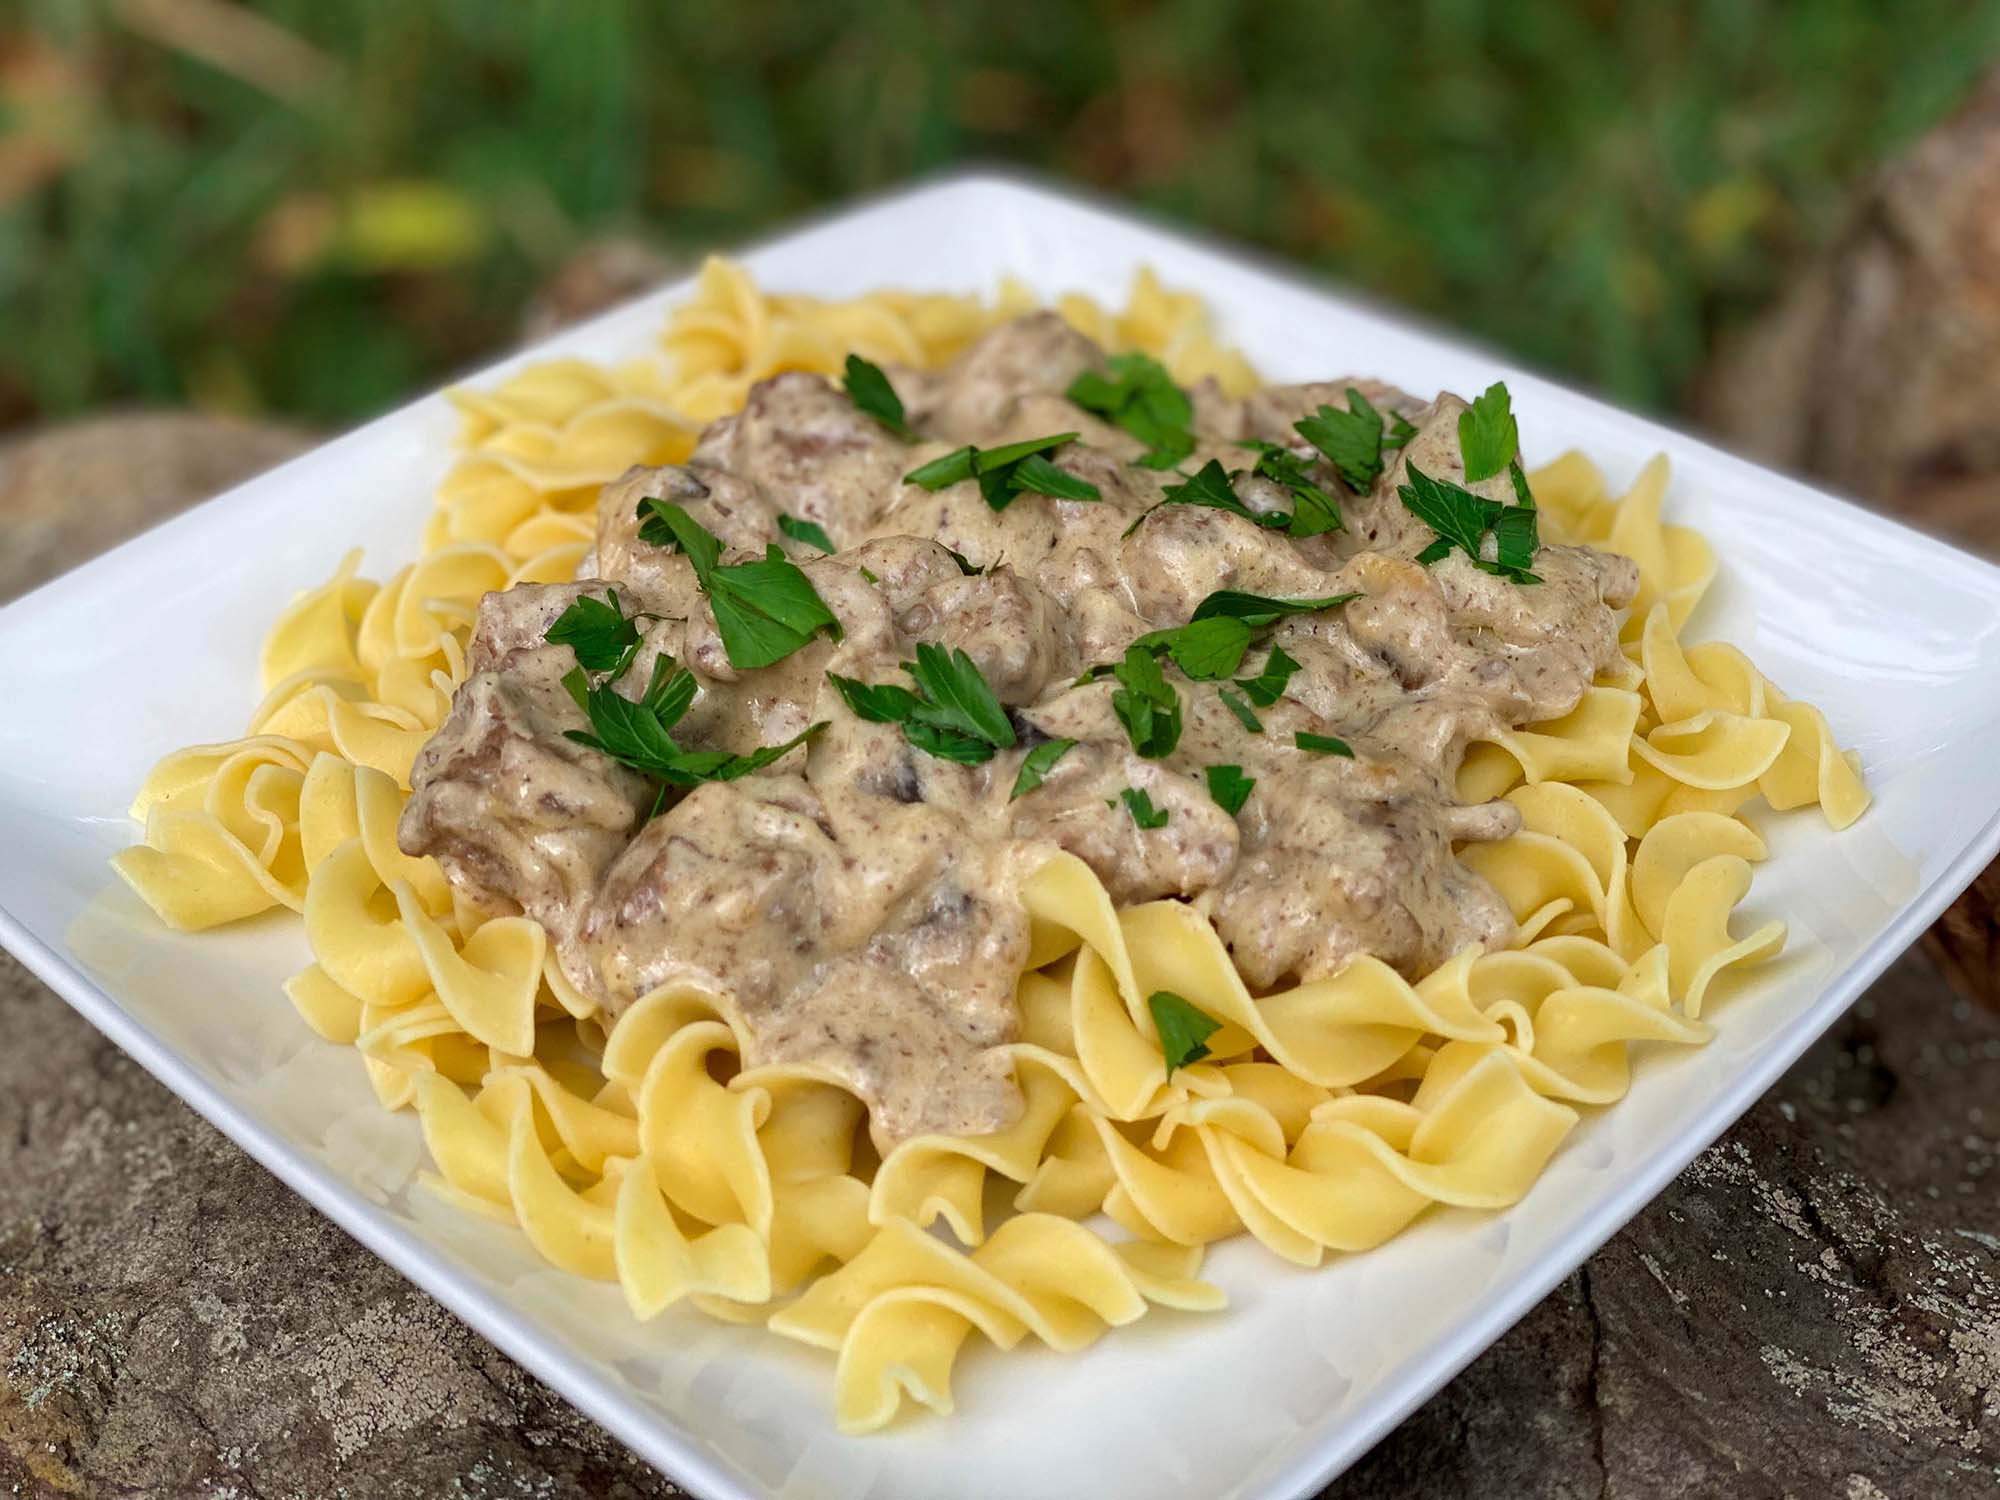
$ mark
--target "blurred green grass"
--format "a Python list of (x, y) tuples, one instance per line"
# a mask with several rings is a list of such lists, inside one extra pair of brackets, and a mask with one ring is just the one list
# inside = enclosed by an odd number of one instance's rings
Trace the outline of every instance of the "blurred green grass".
[(1285, 0), (956, 5), (604, 0), (273, 0), (252, 10), (227, 0), (6, 0), (0, 7), (0, 425), (120, 401), (174, 402), (340, 423), (365, 415), (512, 339), (523, 299), (582, 242), (623, 231), (690, 254), (854, 193), (966, 159), (1027, 163), (1306, 262), (1641, 406), (1673, 406), (1720, 331), (1768, 297), (1791, 265), (1836, 230), (1846, 193), (1867, 168), (1947, 113), (2000, 48), (2000, 7), (1987, 0), (1688, 0), (1684, 3)]

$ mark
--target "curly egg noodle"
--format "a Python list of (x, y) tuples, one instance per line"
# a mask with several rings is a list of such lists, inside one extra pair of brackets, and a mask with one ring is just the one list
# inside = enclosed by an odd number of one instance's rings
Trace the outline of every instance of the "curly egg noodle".
[[(1011, 1129), (978, 1137), (919, 1136), (874, 1159), (858, 1099), (807, 1069), (743, 1066), (747, 1040), (724, 997), (669, 988), (607, 1021), (561, 977), (541, 927), (523, 916), (483, 920), (459, 901), (433, 860), (402, 855), (394, 837), (414, 755), (447, 714), (481, 595), (520, 582), (567, 580), (591, 545), (597, 489), (632, 466), (684, 460), (703, 422), (738, 408), (750, 384), (782, 370), (837, 371), (850, 349), (876, 361), (935, 366), (1033, 300), (1011, 284), (996, 299), (886, 292), (837, 303), (761, 292), (740, 267), (712, 260), (664, 335), (664, 358), (608, 368), (568, 359), (531, 366), (488, 392), (458, 392), (465, 447), (440, 488), (424, 555), (380, 585), (357, 576), (358, 553), (284, 612), (263, 647), (263, 695), (245, 738), (169, 754), (132, 805), (146, 836), (113, 864), (166, 924), (192, 931), (284, 906), (301, 915), (313, 960), (285, 989), (314, 1032), (358, 1050), (381, 1104), (419, 1117), (442, 1194), (518, 1229), (556, 1267), (618, 1284), (641, 1320), (681, 1302), (833, 1351), (838, 1423), (859, 1432), (888, 1423), (905, 1399), (949, 1412), (953, 1362), (969, 1336), (1077, 1350), (1153, 1307), (1213, 1311), (1224, 1296), (1197, 1278), (1206, 1245), (1243, 1233), (1299, 1266), (1383, 1243), (1433, 1204), (1495, 1209), (1520, 1199), (1580, 1117), (1626, 1093), (1634, 1043), (1702, 1044), (1725, 979), (1778, 953), (1786, 929), (1732, 917), (1766, 848), (1744, 809), (1818, 806), (1836, 829), (1859, 817), (1870, 797), (1818, 711), (1782, 695), (1735, 647), (1680, 638), (1717, 565), (1701, 536), (1661, 520), (1667, 467), (1656, 458), (1622, 498), (1575, 452), (1531, 476), (1550, 539), (1589, 542), (1635, 558), (1642, 578), (1621, 668), (1600, 678), (1570, 715), (1473, 746), (1459, 781), (1466, 800), (1505, 796), (1521, 809), (1522, 832), (1462, 855), (1506, 897), (1521, 928), (1512, 951), (1463, 953), (1414, 985), (1365, 956), (1330, 978), (1255, 997), (1204, 917), (1172, 900), (1118, 910), (1082, 861), (1058, 854), (1026, 887), (1036, 935), (1012, 1052), (1026, 1109)], [(1068, 296), (1060, 311), (1105, 346), (1146, 350), (1186, 383), (1210, 374), (1236, 392), (1256, 385), (1248, 364), (1216, 343), (1200, 303), (1141, 272), (1123, 312)], [(1221, 1022), (1207, 1059), (1167, 1074), (1145, 997), (1164, 988)], [(1011, 1214), (988, 1224), (996, 1187), (1011, 1193)]]

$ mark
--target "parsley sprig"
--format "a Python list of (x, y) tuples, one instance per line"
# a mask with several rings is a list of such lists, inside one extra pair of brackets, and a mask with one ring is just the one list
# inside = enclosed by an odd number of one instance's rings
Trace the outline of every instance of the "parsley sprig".
[(1205, 776), (1212, 800), (1232, 816), (1240, 812), (1255, 784), (1255, 778), (1247, 776), (1239, 764), (1216, 764), (1206, 768)]
[(827, 676), (852, 712), (865, 721), (898, 724), (910, 745), (940, 759), (968, 765), (985, 763), (999, 750), (1012, 747), (1017, 742), (1012, 722), (967, 652), (926, 642), (917, 645), (914, 661), (901, 664), (916, 686), (914, 691), (894, 684), (873, 685), (832, 673)]
[(1264, 726), (1249, 703), (1242, 695), (1227, 688), (1218, 689), (1219, 698), (1248, 733), (1261, 734)]
[(692, 674), (663, 652), (657, 659), (645, 694), (636, 701), (619, 694), (612, 685), (616, 676), (594, 683), (581, 664), (561, 680), (590, 722), (590, 731), (565, 730), (566, 738), (596, 750), (662, 784), (653, 808), (656, 813), (668, 787), (691, 787), (707, 781), (732, 781), (772, 764), (817, 734), (826, 724), (818, 722), (780, 745), (762, 747), (748, 754), (684, 749), (671, 734), (697, 697), (697, 684)]
[(1156, 809), (1147, 791), (1127, 786), (1119, 795), (1134, 823), (1142, 830), (1151, 831), (1166, 826), (1170, 819), (1170, 809)]
[(544, 639), (551, 645), (570, 645), (580, 666), (587, 671), (609, 673), (614, 679), (623, 674), (638, 651), (641, 641), (636, 619), (625, 615), (615, 587), (606, 591), (608, 602), (586, 594), (573, 601), (547, 630)]
[(1169, 1078), (1174, 1071), (1209, 1055), (1208, 1038), (1221, 1029), (1220, 1023), (1174, 992), (1162, 990), (1151, 993), (1147, 1002), (1160, 1042)]
[(1516, 460), (1519, 445), (1518, 425), (1511, 409), (1511, 396), (1504, 382), (1496, 382), (1471, 403), (1459, 417), (1458, 428), (1465, 477), (1468, 484), (1478, 482), (1500, 473)]
[[(1428, 565), (1443, 559), (1455, 547), (1464, 551), (1478, 568), (1525, 585), (1542, 581), (1529, 569), (1538, 544), (1538, 515), (1522, 477), (1516, 491), (1527, 503), (1510, 506), (1478, 496), (1454, 483), (1427, 475), (1413, 464), (1407, 467), (1408, 481), (1397, 488), (1403, 505), (1438, 534), (1436, 540), (1417, 554), (1417, 562)], [(1483, 539), (1490, 530), (1496, 539), (1496, 557), (1490, 561), (1482, 556)]]
[(1024, 756), (1008, 800), (1015, 800), (1039, 788), (1054, 767), (1078, 742), (1072, 738), (1054, 738), (1037, 745)]
[(639, 507), (641, 541), (683, 550), (692, 562), (698, 584), (708, 596), (729, 663), (741, 671), (769, 667), (800, 649), (822, 630), (837, 641), (841, 635), (839, 623), (804, 573), (772, 543), (761, 561), (721, 565), (721, 543), (677, 503), (648, 497)]
[[(1133, 645), (1170, 657), (1185, 675), (1196, 681), (1219, 680), (1233, 675), (1258, 633), (1286, 616), (1330, 610), (1360, 596), (1354, 592), (1298, 600), (1275, 598), (1239, 591), (1220, 590), (1203, 599), (1186, 624), (1152, 631), (1138, 638)], [(1101, 665), (1084, 672), (1078, 682), (1092, 681), (1114, 669)]]
[(838, 550), (825, 530), (819, 524), (781, 512), (776, 521), (779, 531), (790, 539), (811, 546), (828, 555), (835, 554)]
[(1154, 651), (1135, 642), (1112, 671), (1119, 685), (1110, 698), (1113, 712), (1125, 729), (1136, 752), (1144, 758), (1157, 759), (1166, 756), (1177, 746), (1182, 730), (1182, 710), (1178, 693), (1166, 679)]
[(1289, 449), (1262, 439), (1249, 439), (1240, 445), (1259, 454), (1251, 472), (1284, 486), (1294, 498), (1294, 512), (1286, 528), (1292, 536), (1307, 537), (1343, 529), (1343, 520), (1337, 500), (1313, 480), (1306, 460)]
[(1158, 503), (1142, 511), (1121, 534), (1129, 538), (1157, 510), (1168, 505), (1186, 505), (1222, 510), (1272, 530), (1288, 525), (1289, 517), (1283, 512), (1255, 512), (1235, 494), (1232, 475), (1216, 459), (1210, 459), (1193, 475), (1176, 484), (1164, 486)]
[(856, 407), (906, 442), (917, 441), (916, 435), (907, 424), (903, 403), (880, 367), (854, 353), (846, 355), (843, 386), (850, 399)]
[[(1226, 511), (1268, 530), (1280, 530), (1302, 539), (1342, 528), (1338, 504), (1324, 490), (1312, 483), (1301, 459), (1276, 445), (1261, 445), (1254, 470), (1227, 471), (1217, 459), (1209, 459), (1195, 474), (1163, 489), (1160, 501), (1140, 513), (1121, 535), (1129, 537), (1156, 511), (1167, 505), (1190, 505)], [(1252, 471), (1275, 479), (1293, 495), (1293, 511), (1254, 511), (1236, 495), (1234, 481)]]
[(1352, 759), (1355, 754), (1347, 742), (1335, 736), (1299, 731), (1294, 736), (1295, 747), (1304, 751)]
[(1102, 499), (1098, 486), (1058, 468), (1046, 455), (1077, 438), (1075, 431), (1022, 441), (986, 451), (969, 444), (918, 467), (904, 476), (905, 481), (933, 492), (968, 479), (976, 480), (983, 498), (993, 511), (1002, 511), (1025, 491), (1060, 499), (1094, 501)]
[(1353, 492), (1365, 496), (1385, 468), (1384, 449), (1401, 447), (1416, 435), (1416, 429), (1398, 414), (1391, 413), (1393, 424), (1385, 424), (1385, 419), (1357, 388), (1347, 387), (1348, 410), (1321, 404), (1316, 413), (1293, 424), (1296, 431), (1325, 456)]
[(1066, 393), (1070, 401), (1108, 420), (1147, 445), (1148, 451), (1138, 461), (1143, 467), (1174, 470), (1194, 449), (1191, 402), (1162, 365), (1141, 352), (1109, 356), (1105, 372), (1087, 371), (1077, 377)]
[(1278, 646), (1274, 646), (1262, 670), (1254, 677), (1237, 679), (1235, 684), (1251, 702), (1260, 707), (1272, 707), (1282, 696), (1291, 677), (1301, 665)]

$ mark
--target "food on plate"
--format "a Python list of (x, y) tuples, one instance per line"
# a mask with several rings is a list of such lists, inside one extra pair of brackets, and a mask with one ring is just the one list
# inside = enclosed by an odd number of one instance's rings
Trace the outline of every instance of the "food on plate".
[(655, 363), (532, 365), (489, 392), (460, 394), (469, 446), (442, 486), (425, 556), (378, 588), (347, 563), (273, 628), (250, 737), (168, 756), (139, 795), (148, 836), (115, 863), (165, 921), (199, 929), (281, 905), (301, 912), (313, 959), (287, 993), (322, 1036), (359, 1046), (383, 1104), (417, 1112), (446, 1193), (512, 1220), (558, 1266), (618, 1282), (641, 1318), (680, 1300), (838, 1351), (838, 1419), (856, 1431), (889, 1421), (905, 1396), (948, 1410), (950, 1366), (968, 1333), (1075, 1349), (1153, 1306), (1210, 1310), (1221, 1295), (1197, 1277), (1205, 1245), (1244, 1232), (1297, 1264), (1382, 1243), (1434, 1202), (1497, 1208), (1521, 1196), (1579, 1116), (1624, 1094), (1632, 1042), (1700, 1043), (1713, 995), (1783, 945), (1782, 923), (1731, 924), (1764, 847), (1747, 808), (1816, 805), (1840, 828), (1867, 806), (1858, 770), (1815, 709), (1784, 697), (1734, 647), (1680, 638), (1717, 566), (1700, 537), (1661, 518), (1667, 473), (1657, 459), (1621, 499), (1578, 454), (1528, 470), (1508, 387), (1420, 396), (1361, 376), (1270, 386), (1215, 341), (1197, 301), (1141, 275), (1127, 309), (884, 292), (841, 304), (763, 294), (736, 268), (712, 262)]

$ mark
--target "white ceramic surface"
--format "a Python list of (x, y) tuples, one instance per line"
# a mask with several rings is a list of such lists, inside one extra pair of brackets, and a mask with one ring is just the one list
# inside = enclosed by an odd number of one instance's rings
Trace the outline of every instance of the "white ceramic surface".
[[(261, 632), (296, 589), (322, 580), (356, 540), (379, 578), (413, 553), (457, 422), (442, 398), (424, 399), (174, 520), (0, 612), (0, 940), (146, 1067), (315, 1205), (665, 1470), (712, 1497), (1292, 1495), (1311, 1492), (1498, 1336), (1737, 1116), (1994, 855), (2000, 834), (2000, 571), (1899, 526), (1442, 338), (1226, 253), (1015, 181), (973, 176), (922, 188), (805, 229), (745, 256), (764, 285), (840, 296), (884, 285), (988, 290), (1007, 272), (1048, 293), (1075, 287), (1118, 299), (1139, 263), (1209, 298), (1225, 333), (1275, 379), (1371, 373), (1422, 392), (1509, 380), (1531, 460), (1579, 445), (1622, 482), (1655, 450), (1673, 457), (1669, 516), (1704, 529), (1723, 556), (1723, 578), (1691, 632), (1738, 641), (1787, 692), (1816, 701), (1865, 762), (1878, 805), (1839, 838), (1811, 811), (1778, 818), (1747, 916), (1779, 911), (1793, 924), (1789, 956), (1715, 1015), (1721, 1034), (1705, 1051), (1646, 1054), (1629, 1099), (1583, 1124), (1524, 1202), (1499, 1217), (1439, 1212), (1385, 1248), (1303, 1274), (1240, 1242), (1209, 1262), (1234, 1306), (1214, 1319), (1156, 1313), (1078, 1358), (970, 1347), (959, 1365), (955, 1419), (905, 1421), (890, 1436), (850, 1440), (832, 1430), (829, 1359), (756, 1330), (717, 1326), (684, 1311), (636, 1326), (615, 1292), (541, 1267), (516, 1232), (456, 1213), (414, 1182), (422, 1154), (414, 1120), (378, 1111), (354, 1055), (311, 1038), (277, 988), (307, 957), (297, 922), (275, 917), (199, 938), (164, 933), (110, 877), (104, 860), (136, 834), (122, 811), (150, 762), (172, 746), (238, 735), (254, 699)], [(549, 341), (533, 355), (627, 356), (646, 349), (684, 284)]]

